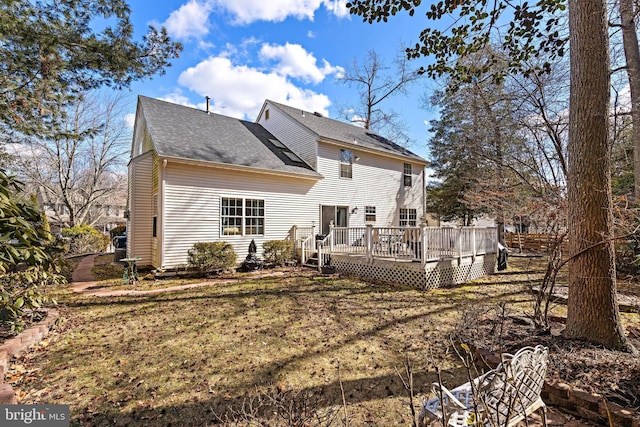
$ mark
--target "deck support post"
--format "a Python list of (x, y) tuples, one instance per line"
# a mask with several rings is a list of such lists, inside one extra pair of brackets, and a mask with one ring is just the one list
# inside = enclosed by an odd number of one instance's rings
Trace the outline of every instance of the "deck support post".
[(428, 257), (429, 249), (427, 245), (428, 240), (427, 239), (427, 232), (426, 232), (428, 224), (427, 218), (423, 215), (420, 221), (420, 231), (421, 253), (421, 262), (423, 269), (426, 266)]

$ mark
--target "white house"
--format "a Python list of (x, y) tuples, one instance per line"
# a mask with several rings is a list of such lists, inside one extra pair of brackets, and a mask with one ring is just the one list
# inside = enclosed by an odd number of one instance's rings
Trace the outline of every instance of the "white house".
[(198, 241), (225, 241), (232, 244), (241, 261), (247, 253), (249, 244), (254, 238), (259, 248), (264, 241), (287, 239), (295, 227), (315, 227), (316, 233), (327, 233), (331, 221), (337, 226), (416, 226), (424, 213), (425, 168), (428, 161), (371, 131), (316, 114), (266, 100), (255, 123), (139, 96), (129, 169), (128, 226), (128, 255), (142, 258), (140, 264), (164, 269), (186, 264), (188, 250)]

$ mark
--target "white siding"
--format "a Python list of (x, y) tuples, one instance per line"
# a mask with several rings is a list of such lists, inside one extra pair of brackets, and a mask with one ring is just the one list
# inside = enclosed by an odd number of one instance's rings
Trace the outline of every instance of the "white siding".
[(318, 172), (324, 176), (324, 180), (320, 181), (310, 195), (319, 204), (348, 206), (352, 209), (357, 206), (358, 212), (349, 216), (349, 226), (363, 226), (365, 222), (365, 206), (376, 206), (376, 226), (382, 226), (399, 225), (399, 208), (416, 208), (418, 218), (424, 213), (423, 190), (423, 165), (416, 163), (412, 164), (412, 170), (413, 178), (411, 187), (403, 187), (403, 165), (410, 162), (353, 149), (354, 161), (352, 168), (352, 179), (340, 178), (340, 169), (339, 165), (340, 147), (335, 145), (319, 143)]
[(156, 237), (154, 237), (152, 232), (151, 246), (152, 260), (152, 265), (157, 266), (161, 266), (161, 261), (159, 252), (160, 248), (159, 241), (161, 237), (160, 226), (161, 228), (161, 219), (159, 213), (160, 209), (159, 204), (160, 191), (159, 186), (159, 163), (157, 154), (153, 151), (152, 170), (152, 188), (151, 192), (152, 196), (152, 215), (151, 213), (152, 228), (153, 230), (153, 217), (157, 215), (156, 222)]
[(153, 158), (152, 152), (148, 152), (131, 160), (129, 167), (129, 202), (130, 212), (127, 230), (127, 255), (142, 258), (139, 265), (151, 265), (152, 243), (152, 169)]
[(153, 150), (153, 145), (149, 134), (147, 129), (146, 122), (143, 115), (140, 107), (138, 105), (136, 116), (134, 132), (134, 136), (132, 141), (131, 158), (134, 158), (148, 151)]
[[(238, 256), (238, 263), (245, 259), (251, 239), (255, 239), (259, 255), (262, 255), (262, 243), (268, 240), (281, 240), (287, 238), (292, 225), (310, 226), (313, 220), (318, 225), (319, 210), (316, 203), (307, 196), (315, 181), (303, 179), (283, 177), (180, 164), (170, 161), (165, 169), (164, 237), (163, 266), (168, 268), (187, 263), (188, 257), (187, 252), (196, 242), (224, 240), (232, 244)], [(220, 236), (220, 203), (222, 197), (239, 197), (265, 200), (265, 236)]]
[(317, 148), (316, 140), (317, 136), (277, 108), (267, 102), (264, 110), (269, 110), (269, 119), (266, 119), (266, 114), (261, 115), (259, 123), (281, 141), (290, 149), (313, 168), (317, 170)]
[[(339, 147), (320, 143), (319, 171), (326, 178), (319, 181), (259, 174), (183, 164), (169, 161), (164, 172), (164, 198), (163, 255), (162, 267), (169, 268), (187, 263), (187, 252), (196, 242), (223, 240), (233, 244), (240, 263), (247, 254), (248, 245), (254, 238), (261, 256), (263, 241), (285, 239), (293, 225), (306, 227), (315, 223), (318, 233), (320, 221), (320, 205), (334, 205), (358, 207), (358, 213), (350, 216), (349, 226), (364, 226), (365, 206), (376, 206), (377, 226), (399, 225), (399, 209), (403, 207), (416, 209), (418, 218), (423, 214), (422, 165), (413, 164), (413, 186), (404, 188), (403, 183), (403, 161), (364, 152), (353, 151), (360, 158), (353, 166), (353, 180), (339, 178)], [(265, 200), (265, 236), (220, 236), (220, 205), (222, 197), (235, 197)]]

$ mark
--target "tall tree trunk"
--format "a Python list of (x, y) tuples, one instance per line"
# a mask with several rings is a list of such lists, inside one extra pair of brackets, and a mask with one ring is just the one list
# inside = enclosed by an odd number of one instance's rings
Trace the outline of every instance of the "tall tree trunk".
[(609, 63), (608, 38), (605, 0), (569, 0), (570, 51), (571, 61), (568, 195), (569, 199), (569, 221), (570, 255), (574, 257), (569, 262), (569, 289), (567, 322), (565, 332), (566, 337), (586, 340), (598, 343), (612, 349), (631, 350), (631, 346), (627, 343), (621, 323), (617, 301), (615, 270), (615, 255), (612, 238), (613, 226), (609, 143), (608, 136), (609, 86)]
[(634, 20), (635, 14), (633, 0), (619, 0), (623, 42), (626, 64), (626, 69), (629, 81), (632, 109), (632, 132), (634, 159), (634, 196), (636, 202), (640, 202), (640, 49)]

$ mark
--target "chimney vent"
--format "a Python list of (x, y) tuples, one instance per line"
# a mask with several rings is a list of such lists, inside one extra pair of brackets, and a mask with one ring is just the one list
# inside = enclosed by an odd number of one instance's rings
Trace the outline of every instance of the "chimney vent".
[(210, 114), (210, 99), (212, 99), (208, 96), (205, 97), (206, 101), (206, 110), (207, 114)]

